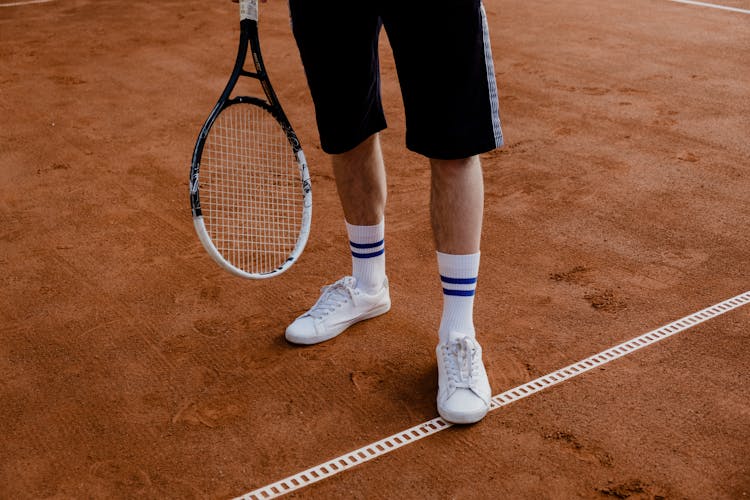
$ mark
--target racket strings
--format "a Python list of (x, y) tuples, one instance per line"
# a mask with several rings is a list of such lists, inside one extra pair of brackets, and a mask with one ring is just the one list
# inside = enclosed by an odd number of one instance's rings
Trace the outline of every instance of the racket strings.
[(230, 264), (249, 273), (265, 273), (273, 271), (283, 264), (295, 248), (302, 227), (303, 200), (297, 159), (281, 126), (268, 111), (258, 106), (243, 103), (230, 106), (220, 113), (207, 138), (202, 158), (200, 180), (201, 205), (207, 231), (217, 249)]

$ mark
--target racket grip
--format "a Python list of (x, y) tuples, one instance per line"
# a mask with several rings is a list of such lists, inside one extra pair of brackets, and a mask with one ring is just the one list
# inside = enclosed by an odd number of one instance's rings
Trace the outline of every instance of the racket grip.
[(240, 8), (240, 16), (241, 20), (249, 19), (257, 22), (258, 18), (258, 0), (239, 0)]

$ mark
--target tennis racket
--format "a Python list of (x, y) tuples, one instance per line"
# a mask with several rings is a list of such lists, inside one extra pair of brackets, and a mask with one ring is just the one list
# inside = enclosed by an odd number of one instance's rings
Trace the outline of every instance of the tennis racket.
[[(201, 242), (211, 257), (225, 269), (241, 277), (257, 279), (273, 277), (287, 270), (298, 258), (304, 249), (309, 233), (312, 208), (311, 182), (303, 150), (271, 86), (262, 58), (258, 37), (258, 0), (240, 0), (240, 36), (238, 53), (232, 74), (224, 90), (201, 130), (194, 149), (190, 175), (190, 197), (194, 226)], [(240, 78), (257, 79), (261, 84), (265, 98), (242, 96), (230, 97)], [(249, 71), (244, 68), (249, 48), (254, 62), (254, 71)]]

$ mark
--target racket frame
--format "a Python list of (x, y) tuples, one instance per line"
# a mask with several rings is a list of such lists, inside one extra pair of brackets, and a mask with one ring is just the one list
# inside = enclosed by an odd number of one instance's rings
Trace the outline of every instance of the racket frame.
[[(300, 143), (287, 118), (270, 83), (261, 54), (258, 35), (257, 14), (257, 1), (241, 0), (240, 40), (236, 60), (231, 76), (220, 97), (201, 129), (193, 153), (190, 176), (190, 200), (194, 227), (204, 248), (219, 265), (228, 271), (243, 278), (262, 279), (273, 277), (285, 271), (299, 258), (308, 240), (312, 216), (312, 197), (310, 176), (305, 156)], [(296, 158), (299, 169), (301, 190), (300, 194), (303, 198), (303, 205), (301, 229), (295, 247), (286, 260), (276, 269), (260, 273), (251, 273), (237, 267), (225, 259), (213, 243), (207, 231), (200, 204), (199, 182), (200, 164), (206, 140), (214, 123), (221, 112), (232, 105), (241, 103), (259, 106), (272, 115), (282, 128)], [(258, 80), (263, 88), (266, 100), (255, 97), (245, 96), (230, 97), (241, 76)], [(252, 53), (255, 71), (246, 71), (245, 66), (248, 50)]]

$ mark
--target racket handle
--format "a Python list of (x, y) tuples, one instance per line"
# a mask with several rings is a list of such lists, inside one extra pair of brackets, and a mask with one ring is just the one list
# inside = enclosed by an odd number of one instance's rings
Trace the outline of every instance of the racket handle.
[(239, 0), (240, 8), (240, 16), (241, 20), (249, 19), (257, 22), (258, 18), (258, 0)]

